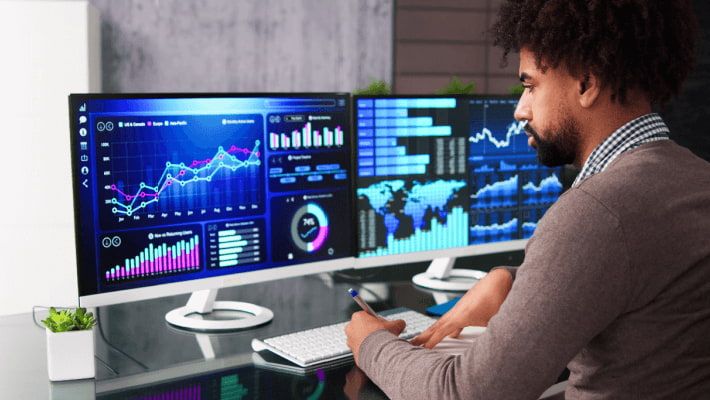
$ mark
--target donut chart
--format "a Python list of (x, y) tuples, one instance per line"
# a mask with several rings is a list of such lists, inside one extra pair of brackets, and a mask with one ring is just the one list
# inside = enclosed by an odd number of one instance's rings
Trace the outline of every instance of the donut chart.
[(290, 231), (292, 239), (297, 248), (309, 253), (313, 253), (321, 248), (327, 239), (329, 232), (329, 226), (328, 217), (321, 207), (313, 203), (309, 203), (300, 207), (295, 213), (292, 218)]

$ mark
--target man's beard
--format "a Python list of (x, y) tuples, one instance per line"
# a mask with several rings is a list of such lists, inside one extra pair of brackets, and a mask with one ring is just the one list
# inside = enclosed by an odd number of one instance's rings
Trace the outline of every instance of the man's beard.
[(542, 139), (532, 126), (528, 123), (525, 127), (524, 130), (534, 138), (534, 142), (533, 146), (537, 151), (538, 158), (540, 163), (548, 167), (553, 167), (571, 164), (575, 161), (577, 150), (579, 146), (579, 139), (580, 135), (578, 126), (572, 119), (566, 118), (555, 132), (546, 131), (546, 136), (550, 138), (549, 140)]

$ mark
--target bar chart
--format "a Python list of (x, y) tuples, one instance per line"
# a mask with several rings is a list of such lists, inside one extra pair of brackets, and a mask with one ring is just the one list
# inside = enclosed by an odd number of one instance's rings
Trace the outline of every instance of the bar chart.
[[(394, 233), (389, 233), (386, 238), (386, 245), (371, 251), (360, 252), (359, 256), (364, 257), (381, 256), (397, 254), (404, 254), (417, 251), (424, 251), (435, 250), (445, 248), (466, 246), (469, 244), (468, 237), (469, 217), (467, 212), (462, 207), (456, 207), (451, 210), (446, 219), (446, 223), (442, 224), (438, 219), (434, 218), (430, 220), (429, 229), (416, 228), (410, 236), (405, 238), (395, 238)], [(362, 224), (367, 226), (369, 222), (360, 220)]]
[[(432, 150), (437, 146), (434, 140), (445, 138), (451, 140), (455, 129), (446, 116), (446, 112), (456, 109), (457, 103), (456, 98), (403, 98), (401, 99), (359, 99), (357, 104), (358, 160), (358, 176), (363, 177), (413, 176), (426, 174), (435, 160)], [(444, 148), (443, 142), (439, 142), (439, 148)], [(466, 152), (461, 152), (463, 158)]]
[(236, 230), (233, 229), (218, 231), (218, 242), (219, 268), (230, 267), (242, 264), (259, 262), (261, 260), (260, 253), (260, 235), (257, 227), (252, 229)]
[(187, 239), (180, 240), (171, 245), (164, 243), (156, 244), (151, 242), (138, 254), (131, 258), (126, 258), (122, 265), (117, 265), (105, 272), (105, 278), (107, 282), (113, 282), (176, 273), (199, 270), (201, 267), (199, 234)]
[(377, 183), (365, 188), (358, 188), (360, 236), (359, 241), (360, 255), (364, 257), (406, 253), (416, 251), (425, 251), (450, 247), (466, 246), (468, 242), (468, 214), (465, 210), (466, 182), (455, 180), (439, 180), (423, 183), (416, 182), (412, 183), (402, 180), (392, 180)]
[(263, 235), (264, 230), (261, 221), (254, 220), (255, 221), (229, 222), (225, 223), (208, 225), (208, 268), (213, 269), (218, 269), (242, 266), (261, 262), (264, 258), (263, 253), (264, 240)]
[(328, 127), (324, 127), (320, 130), (314, 129), (311, 122), (307, 122), (300, 130), (294, 130), (289, 133), (281, 133), (269, 132), (269, 145), (272, 150), (309, 149), (340, 147), (344, 145), (344, 133), (340, 125), (332, 129)]

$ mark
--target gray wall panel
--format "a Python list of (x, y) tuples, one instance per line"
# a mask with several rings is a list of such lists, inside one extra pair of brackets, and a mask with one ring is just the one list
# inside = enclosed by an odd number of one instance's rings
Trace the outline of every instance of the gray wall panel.
[(103, 87), (105, 92), (201, 91), (349, 91), (366, 85), (372, 79), (392, 80), (392, 0), (90, 0), (100, 11), (102, 22), (102, 49)]

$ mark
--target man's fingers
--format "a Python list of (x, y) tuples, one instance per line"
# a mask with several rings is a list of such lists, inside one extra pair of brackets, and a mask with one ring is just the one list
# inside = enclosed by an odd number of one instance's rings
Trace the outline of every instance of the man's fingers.
[(443, 338), (447, 336), (449, 332), (444, 330), (445, 329), (441, 329), (437, 331), (432, 335), (432, 336), (423, 346), (426, 348), (431, 349), (444, 339)]
[(456, 338), (458, 338), (461, 333), (463, 329), (464, 328), (460, 328), (456, 330), (451, 334), (450, 333), (449, 337)]
[(385, 322), (387, 330), (396, 335), (398, 335), (404, 330), (406, 326), (406, 322), (405, 321), (400, 319), (401, 320), (387, 321)]
[(415, 337), (409, 342), (414, 346), (418, 346), (426, 342), (431, 336), (435, 330), (436, 324), (434, 324), (423, 332)]

